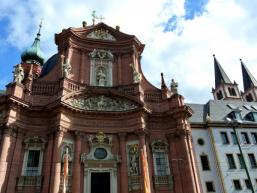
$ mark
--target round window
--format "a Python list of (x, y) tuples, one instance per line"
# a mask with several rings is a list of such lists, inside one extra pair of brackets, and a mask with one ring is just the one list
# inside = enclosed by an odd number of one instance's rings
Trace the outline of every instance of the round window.
[(102, 159), (106, 158), (107, 154), (107, 151), (103, 148), (96, 148), (94, 153), (94, 157), (97, 159)]
[(200, 138), (197, 140), (197, 141), (199, 145), (202, 145), (200, 146), (204, 145), (204, 140)]

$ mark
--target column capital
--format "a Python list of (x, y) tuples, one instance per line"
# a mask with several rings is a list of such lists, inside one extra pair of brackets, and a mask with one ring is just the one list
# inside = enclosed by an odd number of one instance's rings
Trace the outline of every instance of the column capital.
[(140, 137), (149, 135), (149, 131), (145, 129), (139, 129), (135, 131), (135, 135), (136, 134)]
[(76, 139), (80, 139), (85, 136), (85, 133), (81, 131), (76, 131), (74, 132)]
[(126, 138), (127, 134), (126, 132), (121, 132), (119, 133), (118, 134), (119, 138), (122, 139)]
[(166, 135), (166, 137), (169, 139), (167, 140), (172, 140), (176, 138), (187, 137), (191, 137), (191, 130), (186, 129), (176, 128), (177, 129), (170, 130)]

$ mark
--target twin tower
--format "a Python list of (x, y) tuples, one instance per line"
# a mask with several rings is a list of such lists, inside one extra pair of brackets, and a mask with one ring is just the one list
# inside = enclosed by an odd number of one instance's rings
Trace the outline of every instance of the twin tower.
[(256, 80), (247, 68), (241, 59), (240, 59), (242, 71), (244, 90), (244, 92), (240, 92), (238, 86), (239, 85), (235, 82), (236, 81), (232, 82), (231, 81), (225, 72), (216, 58), (214, 54), (214, 59), (215, 80), (215, 88), (211, 89), (215, 100), (239, 100), (249, 102), (257, 102), (257, 82)]

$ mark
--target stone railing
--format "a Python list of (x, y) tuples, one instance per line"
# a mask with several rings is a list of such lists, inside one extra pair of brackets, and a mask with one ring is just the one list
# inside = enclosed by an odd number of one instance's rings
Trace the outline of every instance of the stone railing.
[(159, 176), (155, 175), (154, 178), (155, 187), (156, 186), (158, 187), (160, 185), (169, 185), (167, 186), (172, 187), (172, 176), (170, 175)]
[(45, 95), (50, 96), (54, 95), (58, 92), (59, 84), (58, 82), (53, 82), (39, 81), (34, 83), (33, 82), (32, 89), (32, 95)]
[(141, 187), (141, 182), (140, 184), (141, 180), (141, 176), (137, 175), (132, 175), (134, 176), (128, 176), (129, 190), (130, 191), (139, 190)]
[(63, 84), (63, 86), (65, 90), (73, 92), (74, 91), (78, 91), (83, 88), (83, 86), (69, 79), (65, 78)]
[(154, 102), (158, 102), (162, 100), (162, 96), (161, 93), (153, 92), (146, 92), (145, 91), (144, 96), (145, 101)]
[(43, 178), (42, 176), (20, 176), (18, 179), (17, 187), (32, 186), (34, 186), (41, 187)]
[(122, 86), (118, 87), (118, 91), (123, 94), (126, 95), (131, 95), (132, 96), (137, 94), (136, 91), (137, 90), (135, 86), (136, 85), (129, 85), (127, 86)]

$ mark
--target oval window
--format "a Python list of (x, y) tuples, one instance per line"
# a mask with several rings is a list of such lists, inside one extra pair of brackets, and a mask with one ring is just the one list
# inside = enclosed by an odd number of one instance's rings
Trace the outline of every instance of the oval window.
[(102, 159), (106, 158), (107, 154), (107, 151), (103, 148), (96, 148), (95, 152), (94, 153), (94, 157), (97, 159)]

